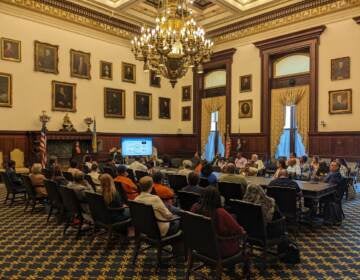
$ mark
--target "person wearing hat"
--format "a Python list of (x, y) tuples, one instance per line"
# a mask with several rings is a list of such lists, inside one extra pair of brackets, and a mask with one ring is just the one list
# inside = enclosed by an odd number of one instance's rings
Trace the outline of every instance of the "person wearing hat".
[(187, 176), (192, 172), (191, 167), (192, 169), (192, 164), (191, 160), (185, 160), (182, 162), (183, 168), (178, 171), (178, 174), (181, 175)]
[(134, 182), (128, 177), (127, 167), (123, 165), (121, 165), (117, 167), (118, 175), (114, 180), (114, 182), (121, 183), (127, 195), (128, 200), (134, 200), (138, 195), (138, 189)]

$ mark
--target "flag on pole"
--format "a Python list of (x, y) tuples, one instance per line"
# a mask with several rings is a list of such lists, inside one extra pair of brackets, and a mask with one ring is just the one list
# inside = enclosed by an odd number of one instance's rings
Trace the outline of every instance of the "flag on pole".
[(231, 152), (231, 140), (229, 128), (229, 125), (227, 125), (226, 135), (225, 146), (225, 157), (227, 160), (230, 156)]
[(94, 116), (93, 130), (92, 133), (92, 151), (93, 153), (97, 153), (97, 141), (96, 126), (96, 120)]
[(42, 126), (40, 137), (40, 159), (42, 167), (44, 168), (46, 167), (47, 159), (47, 144), (46, 127), (44, 126)]

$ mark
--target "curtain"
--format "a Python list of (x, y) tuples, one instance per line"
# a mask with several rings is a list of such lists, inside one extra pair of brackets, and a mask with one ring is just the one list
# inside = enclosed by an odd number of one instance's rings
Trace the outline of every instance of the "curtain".
[(224, 137), (226, 130), (226, 96), (221, 96), (219, 97), (203, 98), (202, 101), (201, 129), (201, 151), (204, 152), (205, 146), (207, 142), (210, 131), (211, 121), (211, 112), (219, 111), (218, 119), (218, 123), (219, 139), (220, 137), (223, 144), (224, 142)]
[(285, 119), (284, 118), (284, 105), (282, 99), (282, 93), (285, 89), (273, 89), (271, 92), (271, 129), (270, 138), (271, 152), (271, 156), (275, 156), (276, 150), (279, 143), (280, 136), (283, 131)]
[(209, 134), (207, 143), (205, 146), (205, 159), (209, 162), (210, 162), (214, 159), (215, 155), (215, 144), (216, 136), (217, 132), (215, 131), (211, 131)]
[(290, 154), (290, 131), (289, 129), (285, 129), (281, 135), (280, 137), (279, 144), (277, 147), (275, 154), (275, 158), (278, 159), (281, 157), (284, 157), (289, 158)]
[(300, 157), (304, 155), (306, 155), (306, 151), (305, 144), (300, 134), (299, 134), (297, 130), (295, 133), (295, 152), (298, 157)]
[(299, 87), (298, 86), (299, 90), (303, 91), (302, 97), (296, 104), (296, 114), (297, 130), (300, 135), (302, 139), (302, 142), (304, 146), (305, 152), (308, 151), (308, 142), (309, 120), (309, 107), (310, 93), (310, 89), (308, 85), (301, 87)]
[(225, 148), (224, 144), (222, 140), (222, 137), (218, 137), (218, 149), (217, 153), (220, 154), (221, 157), (224, 157), (225, 155)]

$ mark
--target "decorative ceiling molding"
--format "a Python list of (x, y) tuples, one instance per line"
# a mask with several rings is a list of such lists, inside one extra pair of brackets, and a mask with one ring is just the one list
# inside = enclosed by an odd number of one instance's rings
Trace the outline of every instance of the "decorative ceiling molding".
[(343, 10), (352, 8), (360, 5), (360, 0), (305, 0), (305, 1), (282, 8), (260, 15), (210, 31), (208, 34), (214, 41), (214, 43), (221, 43), (242, 38), (248, 36), (291, 24), (336, 12)]
[(134, 33), (140, 33), (140, 26), (135, 25), (99, 12), (65, 0), (0, 0), (2, 2), (24, 8), (67, 21), (78, 24), (124, 38), (125, 39), (131, 39)]
[(356, 17), (353, 18), (356, 23), (359, 24), (360, 24), (360, 16)]

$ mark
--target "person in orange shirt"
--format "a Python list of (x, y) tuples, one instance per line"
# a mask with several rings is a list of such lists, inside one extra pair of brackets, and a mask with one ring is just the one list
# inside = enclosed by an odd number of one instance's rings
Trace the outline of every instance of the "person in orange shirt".
[(199, 174), (201, 173), (203, 166), (207, 163), (206, 160), (201, 160), (195, 167), (194, 171)]
[(163, 176), (161, 172), (157, 172), (152, 176), (153, 178), (153, 189), (156, 195), (157, 195), (163, 200), (166, 202), (170, 202), (171, 205), (172, 200), (174, 197), (174, 193), (172, 189), (167, 186), (162, 184)]
[(138, 195), (139, 194), (138, 189), (135, 183), (129, 178), (128, 177), (127, 169), (126, 166), (121, 165), (117, 168), (118, 174), (118, 176), (114, 179), (114, 183), (115, 182), (121, 183), (127, 195), (128, 200), (134, 200)]

